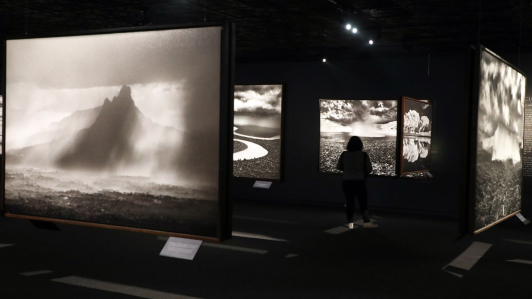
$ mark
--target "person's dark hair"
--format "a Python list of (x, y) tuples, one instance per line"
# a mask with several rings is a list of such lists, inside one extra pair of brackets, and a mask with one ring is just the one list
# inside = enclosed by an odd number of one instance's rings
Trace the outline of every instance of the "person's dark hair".
[(350, 151), (361, 151), (363, 148), (363, 143), (361, 139), (357, 136), (352, 136), (349, 141), (347, 145), (347, 150)]

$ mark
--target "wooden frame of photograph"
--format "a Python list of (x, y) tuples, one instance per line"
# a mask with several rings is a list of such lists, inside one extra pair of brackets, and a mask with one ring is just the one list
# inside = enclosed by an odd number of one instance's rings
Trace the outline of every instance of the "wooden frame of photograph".
[[(235, 28), (232, 22), (227, 21), (223, 23), (207, 23), (195, 25), (172, 25), (107, 29), (103, 30), (67, 32), (57, 34), (13, 37), (4, 39), (0, 48), (0, 53), (4, 58), (4, 67), (2, 71), (2, 82), (0, 86), (0, 94), (5, 94), (7, 82), (7, 66), (6, 61), (7, 55), (6, 46), (8, 40), (21, 40), (43, 38), (70, 37), (113, 34), (118, 33), (136, 33), (154, 31), (210, 28), (219, 27), (221, 31), (220, 36), (220, 42), (219, 106), (219, 132), (213, 134), (218, 134), (219, 138), (218, 155), (217, 194), (216, 235), (198, 235), (180, 232), (110, 224), (49, 217), (45, 215), (30, 215), (11, 213), (5, 203), (5, 168), (6, 155), (2, 155), (1, 183), (2, 189), (0, 203), (0, 210), (3, 216), (14, 218), (80, 225), (137, 232), (197, 239), (213, 242), (220, 242), (231, 237), (232, 207), (229, 196), (230, 188), (229, 175), (232, 175), (232, 149), (232, 133), (233, 105), (232, 101), (234, 85), (235, 37)], [(6, 132), (6, 103), (10, 100), (5, 95), (3, 111), (4, 115), (2, 128), (4, 137)], [(5, 141), (1, 146), (5, 154)]]
[[(396, 102), (396, 108), (397, 112), (396, 121), (396, 136), (394, 144), (395, 146), (394, 159), (394, 163), (395, 171), (394, 175), (385, 175), (369, 174), (373, 177), (386, 178), (397, 178), (399, 173), (398, 167), (399, 147), (399, 138), (400, 134), (399, 129), (399, 124), (400, 120), (399, 115), (401, 101), (396, 99), (338, 99), (324, 98), (320, 98), (318, 102), (320, 109), (317, 111), (321, 114), (321, 101), (361, 101), (380, 102), (391, 101)], [(318, 169), (318, 173), (328, 175), (341, 175), (341, 173), (331, 172), (327, 172), (321, 171), (321, 163), (322, 165), (321, 156), (321, 115), (320, 117), (320, 128), (319, 133), (320, 133), (318, 145), (318, 164), (317, 162)], [(372, 162), (375, 162), (375, 159), (372, 159)]]
[[(470, 234), (477, 234), (486, 230), (501, 222), (506, 220), (520, 212), (520, 208), (507, 214), (503, 217), (481, 227), (477, 228), (475, 219), (476, 215), (477, 199), (476, 201), (478, 183), (477, 179), (478, 171), (478, 144), (479, 138), (478, 134), (479, 108), (480, 103), (481, 73), (482, 54), (486, 53), (514, 70), (525, 78), (524, 82), (526, 83), (526, 76), (523, 72), (501, 57), (483, 46), (479, 46), (475, 53), (474, 64), (472, 88), (471, 113), (471, 118), (469, 152), (469, 162), (467, 192), (467, 208), (465, 213), (467, 220), (461, 222), (467, 225), (465, 231)], [(522, 176), (521, 174), (520, 193), (520, 197), (522, 197)]]
[[(422, 170), (410, 171), (404, 172), (404, 141), (405, 135), (404, 131), (405, 121), (405, 101), (411, 101), (415, 102), (422, 103), (430, 105), (432, 109), (432, 103), (428, 100), (420, 100), (409, 97), (403, 96), (401, 103), (401, 120), (400, 141), (399, 172), (400, 175), (408, 174), (421, 173), (425, 173), (430, 171), (430, 167)], [(433, 117), (433, 113), (431, 113), (431, 122)], [(432, 141), (432, 131), (430, 137)], [(429, 156), (430, 154), (430, 147), (429, 149)], [(422, 178), (426, 180), (426, 177)], [(430, 165), (430, 160), (429, 163)]]
[[(286, 114), (285, 110), (286, 108), (286, 99), (285, 101), (286, 93), (286, 83), (268, 83), (252, 84), (248, 83), (246, 84), (235, 84), (235, 86), (265, 86), (276, 85), (281, 86), (282, 90), (281, 91), (281, 119), (280, 138), (279, 175), (279, 179), (265, 178), (256, 177), (240, 176), (234, 176), (233, 172), (233, 177), (237, 179), (257, 181), (256, 180), (266, 181), (279, 182), (283, 181), (284, 174), (285, 152), (285, 130), (286, 120), (285, 122)], [(234, 118), (232, 123), (234, 127)], [(233, 134), (233, 140), (235, 138)]]

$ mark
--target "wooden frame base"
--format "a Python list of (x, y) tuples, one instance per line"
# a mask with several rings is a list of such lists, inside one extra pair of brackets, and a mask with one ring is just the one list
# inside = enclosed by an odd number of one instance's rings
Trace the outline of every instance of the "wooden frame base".
[(143, 233), (157, 235), (173, 237), (178, 237), (192, 239), (201, 240), (214, 243), (222, 243), (218, 238), (206, 237), (184, 234), (161, 231), (129, 227), (103, 224), (95, 223), (61, 219), (49, 218), (34, 216), (30, 216), (15, 214), (5, 213), (4, 216), (10, 218), (43, 221), (57, 223), (78, 225), (82, 226), (93, 227), (126, 231)]
[(473, 232), (474, 234), (478, 234), (500, 223), (512, 217), (521, 212), (521, 210), (520, 210), (506, 216), (505, 217), (494, 222), (484, 227)]

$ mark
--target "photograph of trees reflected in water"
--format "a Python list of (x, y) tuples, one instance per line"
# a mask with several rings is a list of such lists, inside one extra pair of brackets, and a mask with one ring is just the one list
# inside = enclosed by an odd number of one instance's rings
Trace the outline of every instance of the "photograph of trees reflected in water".
[(431, 159), (430, 154), (432, 126), (432, 105), (427, 101), (421, 101), (406, 97), (403, 97), (403, 132), (401, 156), (401, 174), (420, 172), (427, 172), (430, 168), (430, 163)]

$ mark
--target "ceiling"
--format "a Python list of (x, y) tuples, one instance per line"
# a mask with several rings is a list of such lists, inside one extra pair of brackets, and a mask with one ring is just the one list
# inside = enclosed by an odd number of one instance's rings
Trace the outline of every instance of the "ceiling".
[[(9, 36), (38, 35), (58, 32), (172, 24), (192, 24), (233, 20), (237, 26), (237, 61), (283, 61), (329, 59), (348, 59), (373, 53), (409, 53), (460, 50), (481, 43), (497, 51), (516, 52), (532, 52), (532, 4), (529, 0), (302, 0), (72, 0), (3, 0), (0, 4), (0, 33)], [(347, 22), (356, 26), (360, 32), (354, 34), (344, 28)], [(369, 39), (375, 40), (373, 45), (368, 44)]]

